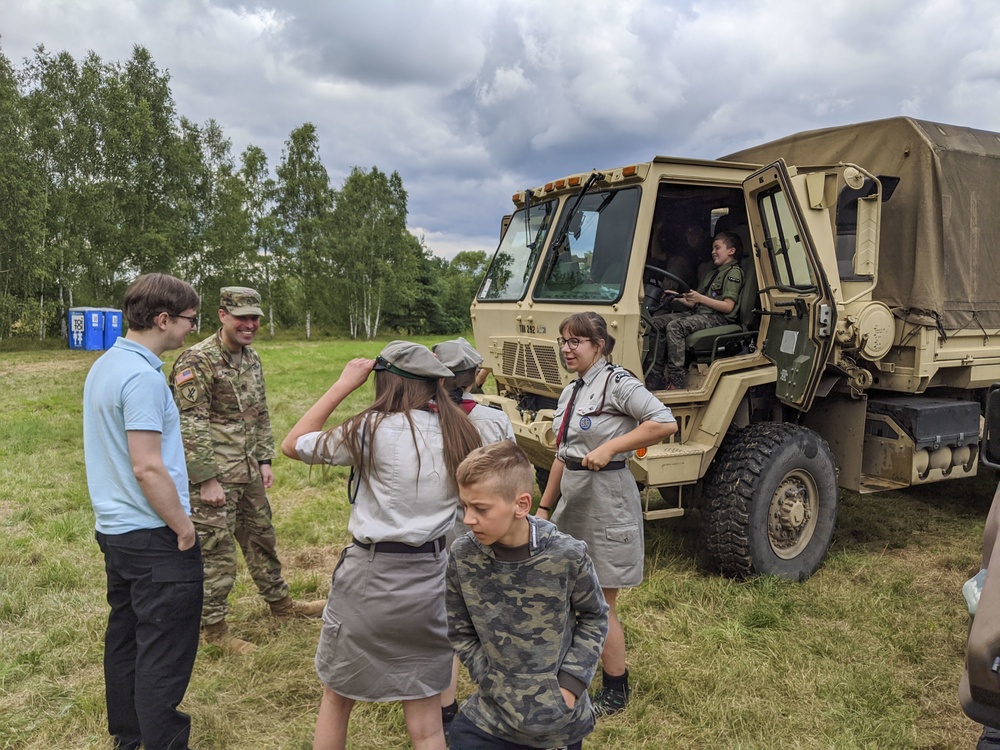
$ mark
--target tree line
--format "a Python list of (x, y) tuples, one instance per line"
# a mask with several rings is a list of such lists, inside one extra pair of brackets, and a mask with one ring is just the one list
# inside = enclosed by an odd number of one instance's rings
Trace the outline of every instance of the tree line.
[(76, 306), (117, 307), (127, 284), (139, 274), (154, 271), (172, 273), (190, 282), (202, 296), (206, 325), (212, 326), (220, 286), (251, 285), (263, 293), (268, 328), (303, 328), (309, 337), (315, 325), (348, 333), (353, 338), (372, 338), (386, 328), (412, 334), (452, 333), (469, 327), (469, 305), (489, 260), (483, 251), (460, 252), (451, 262), (438, 257), (406, 229), (408, 196), (398, 173), (355, 167), (336, 190), (321, 160), (317, 129), (308, 121), (290, 133), (272, 173), (265, 151), (252, 144), (234, 158), (231, 141), (213, 118), (200, 125), (177, 113), (167, 72), (157, 68), (148, 50), (138, 45), (125, 63), (104, 61), (92, 51), (79, 61), (67, 52), (52, 54), (40, 46), (18, 69), (0, 52), (0, 336), (64, 336), (67, 309)]

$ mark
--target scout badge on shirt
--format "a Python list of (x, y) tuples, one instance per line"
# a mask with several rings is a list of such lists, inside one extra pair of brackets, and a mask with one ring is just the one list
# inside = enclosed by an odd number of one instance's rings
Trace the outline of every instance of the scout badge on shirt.
[(589, 416), (582, 416), (579, 422), (580, 429), (585, 431), (590, 429), (592, 425), (592, 421)]

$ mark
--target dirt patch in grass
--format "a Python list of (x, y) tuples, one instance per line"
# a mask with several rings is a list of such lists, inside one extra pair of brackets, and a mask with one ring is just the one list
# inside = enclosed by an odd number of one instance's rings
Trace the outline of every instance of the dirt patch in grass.
[(14, 355), (0, 359), (0, 376), (65, 373), (77, 371), (88, 371), (96, 358), (76, 359), (74, 355), (67, 353), (66, 357), (61, 359), (51, 358), (37, 358), (33, 357), (25, 359)]
[(313, 547), (303, 549), (293, 550), (283, 555), (283, 561), (288, 567), (298, 570), (307, 570), (331, 572), (337, 563), (341, 552), (342, 547)]

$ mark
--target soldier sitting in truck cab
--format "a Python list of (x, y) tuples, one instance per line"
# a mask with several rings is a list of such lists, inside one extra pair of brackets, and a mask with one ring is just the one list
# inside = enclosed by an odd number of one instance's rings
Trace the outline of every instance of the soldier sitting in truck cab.
[(685, 353), (684, 338), (694, 332), (706, 328), (725, 325), (738, 320), (737, 304), (743, 284), (743, 274), (738, 262), (742, 257), (742, 242), (736, 233), (720, 232), (713, 241), (712, 260), (715, 268), (702, 279), (697, 291), (689, 290), (683, 294), (665, 291), (672, 301), (687, 309), (655, 316), (652, 320), (655, 341), (654, 362), (646, 383), (647, 389), (683, 390), (686, 386)]

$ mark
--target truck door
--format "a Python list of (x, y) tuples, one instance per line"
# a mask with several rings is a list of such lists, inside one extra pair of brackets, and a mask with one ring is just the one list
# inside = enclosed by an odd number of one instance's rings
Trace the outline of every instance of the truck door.
[(828, 359), (833, 349), (836, 311), (831, 290), (816, 253), (804, 215), (795, 194), (795, 184), (782, 159), (750, 175), (743, 183), (755, 253), (762, 278), (761, 291), (762, 309), (762, 353), (777, 366), (776, 393), (781, 402), (805, 412), (810, 408)]

